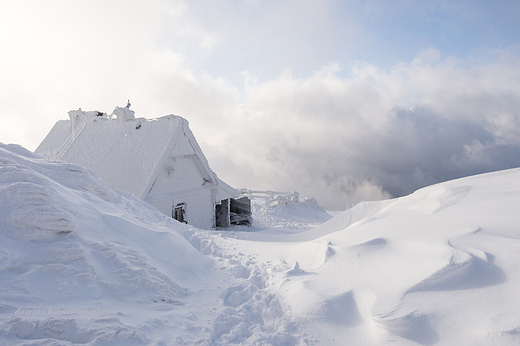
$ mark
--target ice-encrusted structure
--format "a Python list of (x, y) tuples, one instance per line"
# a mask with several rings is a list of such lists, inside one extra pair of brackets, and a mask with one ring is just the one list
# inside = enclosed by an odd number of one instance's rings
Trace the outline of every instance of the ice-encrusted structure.
[(135, 118), (134, 112), (127, 107), (116, 107), (112, 114), (95, 111), (74, 110), (69, 112), (70, 120), (59, 120), (34, 153), (47, 158), (74, 163), (92, 170), (112, 186), (131, 193), (135, 196), (153, 205), (164, 214), (202, 229), (210, 229), (216, 226), (215, 206), (223, 200), (237, 197), (239, 192), (220, 180), (211, 169), (208, 162), (189, 127), (188, 121), (180, 116), (169, 115), (156, 119)]

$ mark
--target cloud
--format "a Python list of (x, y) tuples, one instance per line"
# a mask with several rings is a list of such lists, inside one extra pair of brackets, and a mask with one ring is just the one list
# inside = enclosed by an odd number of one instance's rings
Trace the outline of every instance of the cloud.
[[(481, 51), (463, 58), (449, 55), (409, 29), (431, 15), (435, 20), (421, 29), (446, 26), (461, 13), (458, 8), (436, 9), (411, 5), (389, 11), (385, 2), (373, 1), (371, 7), (358, 2), (304, 1), (296, 10), (291, 2), (277, 1), (210, 2), (173, 0), (127, 1), (50, 1), (19, 0), (0, 10), (0, 30), (7, 34), (0, 37), (0, 141), (20, 143), (34, 150), (58, 118), (66, 118), (67, 110), (80, 108), (108, 111), (130, 99), (137, 116), (154, 117), (174, 113), (187, 118), (212, 167), (222, 179), (237, 187), (298, 191), (305, 196), (314, 196), (327, 208), (339, 209), (361, 200), (377, 199), (406, 194), (422, 186), (470, 174), (520, 166), (520, 56), (518, 46), (505, 45), (498, 49)], [(394, 54), (406, 40), (378, 25), (409, 17), (415, 10), (422, 20), (412, 21), (402, 28), (413, 43), (405, 49), (413, 52), (412, 59), (403, 59)], [(485, 11), (475, 8), (466, 22), (478, 22)], [(368, 59), (352, 60), (356, 51)], [(443, 41), (440, 34), (434, 41)]]
[(399, 63), (387, 72), (365, 63), (357, 63), (350, 72), (351, 78), (338, 78), (338, 64), (326, 65), (311, 77), (303, 79), (294, 78), (288, 70), (275, 79), (250, 85), (243, 104), (232, 113), (219, 115), (220, 126), (212, 128), (216, 134), (206, 133), (202, 140), (216, 171), (225, 179), (239, 186), (293, 190), (317, 197), (325, 207), (340, 208), (360, 200), (377, 199), (407, 194), (423, 186), (468, 175), (520, 166), (520, 94), (518, 71), (520, 60), (507, 58), (506, 52), (492, 61), (475, 65), (451, 58), (440, 60), (437, 51), (422, 52), (410, 63)]

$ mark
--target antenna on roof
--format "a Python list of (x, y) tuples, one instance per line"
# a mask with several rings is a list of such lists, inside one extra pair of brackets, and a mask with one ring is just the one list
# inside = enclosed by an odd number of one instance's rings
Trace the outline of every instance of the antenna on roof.
[(129, 98), (126, 106), (126, 108), (128, 108), (129, 109), (131, 105), (131, 104), (129, 100)]

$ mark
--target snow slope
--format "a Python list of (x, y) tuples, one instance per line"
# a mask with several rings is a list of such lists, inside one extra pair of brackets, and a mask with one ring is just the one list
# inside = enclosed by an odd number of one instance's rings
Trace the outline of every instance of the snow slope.
[(447, 345), (520, 345), (520, 290), (520, 170), (516, 169), (465, 178), (424, 188), (409, 196), (393, 200), (361, 203), (331, 219), (312, 199), (296, 205), (267, 208), (257, 205), (254, 209), (255, 224), (251, 228), (235, 227), (226, 231), (203, 231), (174, 221), (129, 194), (113, 189), (79, 166), (42, 159), (17, 145), (0, 145), (0, 345), (129, 345)]
[[(130, 344), (159, 345), (225, 345), (233, 341), (248, 343), (296, 345), (300, 342), (299, 329), (285, 314), (276, 295), (264, 289), (265, 273), (258, 273), (238, 261), (242, 256), (228, 246), (208, 242), (210, 237), (218, 236), (219, 232), (204, 232), (172, 220), (132, 195), (109, 187), (91, 172), (77, 165), (46, 160), (16, 145), (0, 145), (0, 345), (62, 345), (81, 344), (126, 345)], [(243, 279), (255, 280), (255, 286), (249, 286), (244, 290)], [(196, 237), (198, 231), (209, 237)]]
[(184, 298), (191, 293), (188, 285), (201, 283), (201, 275), (212, 269), (212, 262), (193, 248), (175, 229), (182, 229), (182, 225), (166, 218), (152, 207), (128, 194), (113, 190), (86, 170), (73, 164), (44, 161), (21, 147), (1, 145), (0, 150), (0, 271), (1, 278), (0, 287), (1, 336), (8, 344), (15, 344), (16, 339), (29, 340), (53, 339), (76, 343), (125, 340), (148, 342), (149, 336), (137, 324), (162, 326), (162, 321), (148, 318), (134, 320), (134, 309), (153, 312), (171, 310), (184, 304)]
[(270, 284), (283, 303), (283, 309), (292, 313), (292, 320), (316, 340), (316, 344), (331, 345), (434, 345), (516, 345), (520, 344), (520, 238), (520, 169), (515, 169), (461, 179), (428, 187), (399, 199), (360, 204), (318, 227), (292, 235), (239, 234), (234, 246), (246, 255), (253, 256), (271, 274)]

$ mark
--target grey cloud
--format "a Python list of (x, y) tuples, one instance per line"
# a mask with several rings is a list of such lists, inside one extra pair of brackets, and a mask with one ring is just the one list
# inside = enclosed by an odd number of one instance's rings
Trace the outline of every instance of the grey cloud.
[[(236, 185), (257, 188), (272, 188), (298, 191), (305, 195), (315, 196), (324, 207), (339, 209), (357, 201), (405, 195), (423, 186), (464, 176), (520, 166), (520, 136), (518, 129), (520, 118), (520, 106), (514, 79), (502, 84), (502, 89), (490, 88), (486, 81), (499, 84), (509, 78), (504, 71), (489, 78), (489, 66), (481, 66), (461, 72), (457, 66), (450, 66), (451, 72), (459, 77), (458, 83), (450, 83), (450, 72), (446, 66), (416, 67), (403, 78), (402, 74), (390, 75), (380, 71), (371, 74), (370, 78), (340, 79), (333, 74), (325, 76), (319, 74), (305, 80), (297, 80), (287, 75), (252, 87), (240, 113), (230, 117), (235, 120), (221, 129), (223, 133), (229, 133), (228, 142), (234, 144), (228, 152), (233, 166), (217, 164), (219, 173)], [(394, 93), (393, 86), (415, 83), (419, 74), (427, 81), (438, 73), (444, 77), (418, 92), (419, 96), (414, 108), (397, 106), (406, 95), (410, 86), (402, 88), (403, 93)], [(475, 77), (476, 71), (485, 77), (482, 81)], [(211, 142), (211, 134), (202, 141)], [(471, 80), (463, 80), (468, 75), (473, 76)]]

